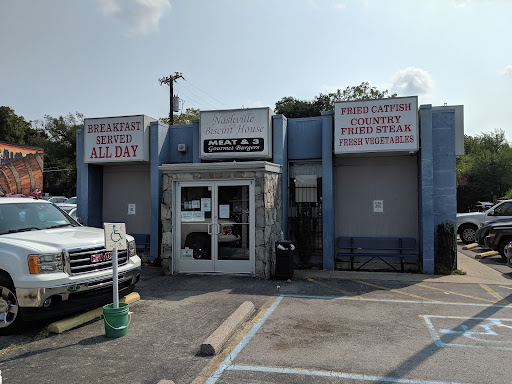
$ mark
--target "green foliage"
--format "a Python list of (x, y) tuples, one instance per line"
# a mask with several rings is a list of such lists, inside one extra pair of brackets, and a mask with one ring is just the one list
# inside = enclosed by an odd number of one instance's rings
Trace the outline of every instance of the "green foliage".
[(43, 122), (36, 122), (36, 128), (48, 137), (44, 145), (45, 152), (44, 165), (44, 193), (48, 192), (51, 195), (62, 194), (69, 197), (76, 195), (77, 168), (76, 167), (76, 138), (77, 130), (83, 125), (84, 116), (78, 112), (74, 115), (71, 113), (65, 116), (54, 117), (46, 115)]
[(24, 145), (42, 147), (46, 137), (44, 133), (32, 128), (30, 122), (28, 122), (21, 116), (16, 115), (14, 110), (6, 106), (0, 106), (0, 140), (17, 144)]
[(2, 105), (0, 109), (0, 140), (25, 145), (43, 148), (44, 152), (44, 168), (43, 179), (44, 185), (43, 192), (52, 195), (65, 195), (69, 197), (76, 195), (76, 132), (83, 123), (83, 115), (78, 113), (56, 118), (48, 115), (45, 116), (44, 121), (27, 122), (22, 116), (17, 116), (11, 108)]
[(454, 224), (453, 222), (443, 223), (437, 225), (437, 251), (435, 257), (435, 274), (451, 274), (454, 268), (456, 257), (456, 238)]
[(496, 130), (490, 133), (483, 133), (475, 137), (465, 136), (465, 155), (458, 159), (456, 164), (457, 176), (457, 195), (458, 211), (462, 212), (466, 210), (468, 206), (477, 201), (488, 201), (493, 202), (508, 195), (512, 194), (512, 148), (505, 138), (505, 134), (503, 130)]
[[(174, 114), (173, 119), (173, 125), (187, 125), (192, 124), (192, 121), (195, 120), (199, 119), (200, 115), (200, 110), (198, 109), (192, 108), (188, 108), (187, 107), (186, 112), (178, 114)], [(169, 124), (169, 119), (170, 118), (167, 117), (163, 118), (158, 119), (165, 124)]]
[(304, 100), (300, 100), (289, 96), (283, 98), (275, 104), (275, 113), (282, 114), (289, 118), (295, 118), (320, 116), (323, 111), (334, 110), (334, 106), (335, 102), (342, 101), (359, 100), (374, 99), (390, 97), (396, 97), (397, 94), (388, 95), (388, 91), (379, 91), (376, 87), (372, 87), (368, 82), (364, 82), (357, 86), (348, 87), (343, 91), (339, 89), (335, 92), (327, 94), (319, 94), (312, 101)]
[(503, 199), (512, 199), (512, 187), (511, 189), (507, 191), (507, 192), (503, 197)]

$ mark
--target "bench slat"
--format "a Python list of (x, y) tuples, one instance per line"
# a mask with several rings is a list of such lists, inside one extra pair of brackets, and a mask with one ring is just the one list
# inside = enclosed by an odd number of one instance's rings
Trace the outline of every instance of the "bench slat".
[[(337, 247), (341, 250), (350, 250), (350, 252), (337, 252), (336, 257), (350, 257), (351, 265), (351, 269), (354, 269), (354, 258), (359, 257), (369, 257), (370, 259), (361, 265), (359, 269), (374, 258), (387, 258), (389, 257), (400, 258), (401, 270), (403, 273), (404, 269), (403, 258), (418, 258), (418, 253), (401, 253), (404, 251), (412, 251), (416, 250), (416, 239), (405, 237), (337, 237)], [(391, 251), (387, 252), (367, 252), (369, 251)], [(382, 259), (381, 260), (393, 268), (394, 267)]]
[(409, 258), (410, 257), (414, 257), (414, 258), (418, 256), (417, 254), (409, 254), (389, 253), (337, 253), (337, 256), (344, 257), (349, 257), (353, 256), (360, 257), (405, 257)]
[(415, 247), (373, 247), (369, 246), (363, 247), (356, 247), (342, 246), (344, 247), (339, 247), (337, 248), (344, 249), (352, 249), (361, 250), (365, 249), (374, 250), (414, 250), (417, 248)]
[(149, 251), (150, 249), (150, 235), (148, 234), (129, 234), (134, 237), (136, 245), (137, 251)]

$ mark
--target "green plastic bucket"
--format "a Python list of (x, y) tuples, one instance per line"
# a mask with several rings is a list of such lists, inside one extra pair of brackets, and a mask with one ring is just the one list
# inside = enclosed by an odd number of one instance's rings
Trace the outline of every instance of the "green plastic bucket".
[(106, 337), (114, 338), (118, 338), (123, 336), (127, 334), (129, 321), (129, 307), (127, 303), (119, 303), (119, 308), (117, 309), (113, 308), (113, 304), (110, 304), (103, 306), (103, 311)]

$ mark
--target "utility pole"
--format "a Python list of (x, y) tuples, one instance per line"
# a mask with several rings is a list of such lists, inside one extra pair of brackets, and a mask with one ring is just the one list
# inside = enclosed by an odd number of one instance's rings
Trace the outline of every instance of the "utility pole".
[(165, 84), (169, 85), (170, 89), (170, 102), (169, 121), (169, 125), (173, 125), (173, 85), (176, 80), (180, 78), (184, 78), (181, 73), (177, 72), (176, 72), (172, 75), (158, 79), (160, 83), (160, 85)]

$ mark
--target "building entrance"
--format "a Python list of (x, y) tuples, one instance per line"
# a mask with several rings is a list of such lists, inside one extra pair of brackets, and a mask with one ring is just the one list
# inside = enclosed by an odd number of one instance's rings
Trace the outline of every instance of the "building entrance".
[(183, 273), (215, 273), (248, 273), (253, 274), (255, 265), (254, 256), (255, 251), (254, 188), (252, 181), (200, 181), (196, 182), (177, 182), (177, 191), (175, 225), (176, 230), (175, 247), (174, 246), (177, 271)]

